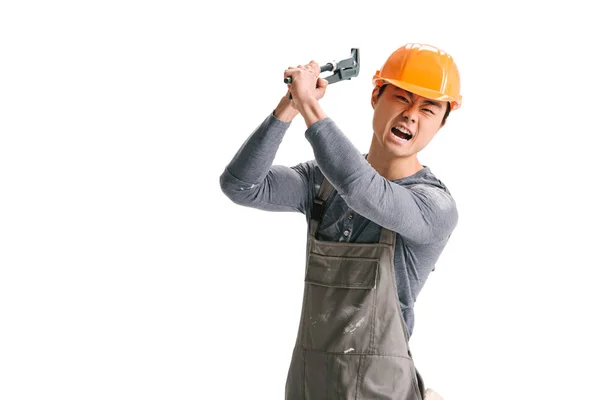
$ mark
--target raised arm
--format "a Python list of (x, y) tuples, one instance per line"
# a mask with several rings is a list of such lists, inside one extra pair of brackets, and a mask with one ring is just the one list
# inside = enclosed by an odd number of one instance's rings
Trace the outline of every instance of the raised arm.
[(236, 204), (271, 211), (297, 211), (305, 213), (308, 195), (308, 172), (304, 163), (293, 167), (272, 165), (277, 151), (292, 120), (298, 113), (290, 105), (289, 95), (285, 95), (282, 99), (274, 112), (265, 119), (250, 136), (237, 152), (220, 177), (220, 183), (223, 193)]
[(329, 117), (316, 122), (307, 129), (305, 136), (313, 148), (316, 161), (324, 174), (351, 208), (363, 216), (384, 227), (399, 233), (406, 238), (418, 243), (432, 243), (446, 239), (457, 224), (458, 215), (454, 200), (441, 185), (421, 183), (409, 186), (404, 186), (389, 180), (379, 174), (360, 153)]

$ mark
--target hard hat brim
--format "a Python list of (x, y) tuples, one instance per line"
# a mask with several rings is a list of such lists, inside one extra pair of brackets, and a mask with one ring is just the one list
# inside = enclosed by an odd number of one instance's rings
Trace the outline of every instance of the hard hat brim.
[(462, 101), (462, 96), (459, 95), (457, 98), (441, 93), (437, 91), (425, 88), (399, 80), (388, 79), (377, 77), (373, 80), (376, 85), (381, 85), (385, 82), (393, 85), (405, 90), (426, 98), (438, 101), (445, 101), (450, 102), (452, 111), (461, 107)]

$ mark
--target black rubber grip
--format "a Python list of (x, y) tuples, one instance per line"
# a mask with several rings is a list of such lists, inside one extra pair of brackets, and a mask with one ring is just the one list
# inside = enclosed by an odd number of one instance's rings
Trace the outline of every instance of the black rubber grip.
[(327, 71), (333, 71), (334, 67), (335, 66), (331, 63), (327, 63), (326, 65), (320, 66), (320, 69), (321, 73)]

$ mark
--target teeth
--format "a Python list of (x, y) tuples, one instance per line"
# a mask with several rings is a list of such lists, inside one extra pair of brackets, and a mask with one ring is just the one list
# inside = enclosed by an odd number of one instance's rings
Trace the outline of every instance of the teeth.
[(394, 129), (408, 136), (408, 137), (409, 138), (404, 140), (408, 140), (412, 139), (413, 135), (405, 128), (401, 126), (396, 126), (391, 129)]
[(396, 126), (398, 127), (394, 127), (404, 133), (411, 135), (410, 131), (409, 131), (405, 128), (401, 126)]

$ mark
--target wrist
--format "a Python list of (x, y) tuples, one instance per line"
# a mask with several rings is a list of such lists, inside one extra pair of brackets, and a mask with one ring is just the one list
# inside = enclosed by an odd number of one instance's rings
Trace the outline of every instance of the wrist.
[(319, 102), (314, 98), (310, 98), (303, 102), (299, 105), (297, 107), (300, 113), (303, 117), (305, 121), (307, 128), (314, 124), (316, 122), (323, 119), (328, 117), (320, 106)]
[(281, 100), (273, 112), (273, 116), (283, 122), (290, 122), (298, 115), (298, 111), (292, 107), (292, 102), (289, 98), (289, 96), (287, 93)]

